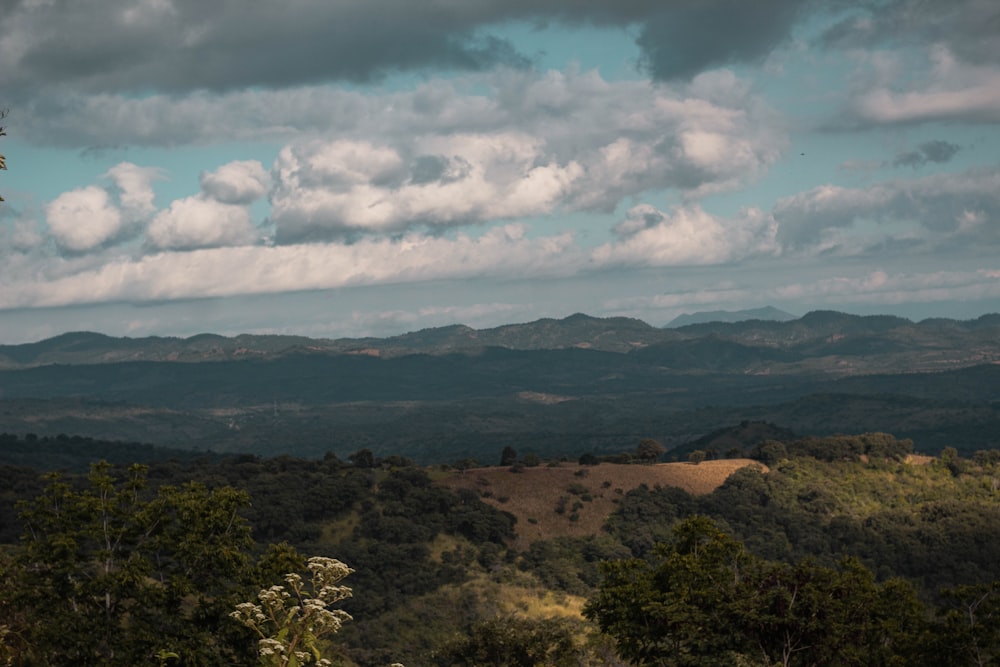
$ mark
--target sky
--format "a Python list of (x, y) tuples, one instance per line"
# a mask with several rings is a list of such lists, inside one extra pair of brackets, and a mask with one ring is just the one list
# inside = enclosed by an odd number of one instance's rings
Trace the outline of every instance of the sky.
[(0, 343), (22, 343), (83, 329), (118, 336), (273, 333), (327, 337), (386, 336), (456, 322), (479, 328), (573, 314), (635, 317), (659, 327), (682, 313), (775, 306), (797, 315), (818, 309), (966, 319), (1000, 309), (1000, 2), (984, 0), (212, 0), (0, 0), (0, 107), (9, 110), (0, 147), (9, 168), (0, 178)]

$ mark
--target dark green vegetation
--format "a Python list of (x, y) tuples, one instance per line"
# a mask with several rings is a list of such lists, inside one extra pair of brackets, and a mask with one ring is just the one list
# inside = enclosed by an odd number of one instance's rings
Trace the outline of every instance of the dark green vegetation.
[(585, 614), (616, 639), (619, 654), (634, 665), (853, 665), (860, 667), (891, 665), (991, 665), (1000, 655), (1000, 633), (996, 630), (1000, 612), (1000, 587), (995, 584), (954, 589), (950, 594), (958, 604), (952, 609), (939, 609), (932, 618), (911, 583), (897, 577), (880, 583), (856, 558), (846, 557), (831, 568), (809, 558), (792, 563), (767, 560), (754, 555), (707, 518), (694, 516), (675, 526), (671, 542), (658, 544), (650, 560), (630, 559), (605, 563), (599, 592), (588, 602)]
[[(673, 487), (623, 489), (603, 531), (586, 537), (539, 540), (518, 552), (510, 538), (522, 527), (475, 491), (454, 492), (436, 484), (439, 476), (471, 472), (413, 466), (407, 459), (358, 450), (345, 462), (331, 454), (319, 460), (245, 455), (216, 460), (154, 461), (147, 468), (99, 465), (87, 476), (45, 477), (25, 467), (3, 466), (4, 542), (0, 560), (0, 625), (17, 664), (156, 664), (155, 653), (166, 649), (182, 656), (181, 664), (252, 664), (253, 639), (223, 614), (301, 563), (297, 553), (338, 557), (357, 570), (347, 581), (355, 595), (343, 607), (355, 617), (335, 639), (348, 665), (622, 665), (621, 660), (654, 665), (818, 664), (823, 665), (994, 665), (1000, 654), (1000, 453), (985, 450), (967, 459), (951, 448), (927, 463), (908, 463), (912, 443), (877, 433), (858, 436), (760, 439), (746, 450), (770, 466), (769, 473), (744, 467), (711, 494), (695, 497)], [(748, 423), (732, 429), (733, 438), (758, 426)], [(584, 598), (591, 623), (579, 615)]]
[(272, 455), (280, 452), (316, 458), (331, 450), (343, 458), (362, 447), (381, 455), (401, 454), (424, 464), (470, 458), (490, 462), (505, 445), (541, 456), (577, 456), (582, 450), (605, 455), (632, 449), (638, 440), (648, 436), (673, 449), (720, 427), (746, 420), (765, 420), (803, 434), (882, 431), (913, 439), (917, 450), (934, 453), (949, 445), (966, 455), (1000, 443), (1000, 315), (987, 315), (972, 321), (929, 320), (917, 323), (889, 316), (858, 317), (831, 312), (813, 312), (797, 320), (699, 324), (664, 330), (627, 318), (596, 319), (582, 315), (478, 331), (458, 325), (383, 339), (315, 340), (291, 336), (260, 336), (121, 339), (78, 332), (27, 345), (0, 346), (0, 432), (79, 435), (102, 440), (150, 442), (163, 447)]

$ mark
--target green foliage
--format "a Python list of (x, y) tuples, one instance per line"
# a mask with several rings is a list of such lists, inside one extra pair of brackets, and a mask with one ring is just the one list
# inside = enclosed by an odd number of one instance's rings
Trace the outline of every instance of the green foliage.
[(644, 438), (639, 443), (636, 449), (636, 457), (640, 460), (646, 463), (654, 463), (662, 454), (666, 452), (666, 448), (661, 443), (654, 439), (648, 438)]
[(633, 559), (605, 563), (604, 580), (585, 608), (584, 613), (615, 639), (619, 654), (634, 665), (677, 665), (798, 664), (871, 665), (904, 664), (922, 623), (922, 609), (912, 588), (899, 580), (879, 586), (871, 573), (856, 561), (846, 560), (837, 568), (827, 568), (808, 561), (789, 564), (758, 559), (706, 517), (696, 516), (677, 524), (671, 542), (658, 545), (651, 560)]
[(765, 440), (752, 449), (750, 456), (768, 465), (774, 465), (787, 457), (809, 457), (829, 462), (840, 461), (883, 460), (901, 461), (913, 452), (913, 441), (908, 439), (898, 439), (886, 433), (875, 432), (856, 435), (839, 435), (824, 437), (809, 437), (786, 441)]
[(533, 542), (527, 551), (522, 553), (518, 568), (524, 571), (530, 571), (549, 589), (579, 595), (588, 595), (600, 580), (599, 566), (602, 561), (623, 558), (630, 556), (629, 550), (605, 533), (586, 537), (566, 537)]
[[(619, 507), (600, 535), (535, 541), (520, 555), (512, 549), (513, 518), (482, 501), (477, 491), (449, 491), (433, 481), (447, 471), (414, 468), (402, 457), (385, 456), (369, 469), (347, 464), (332, 455), (319, 460), (243, 455), (222, 460), (152, 463), (147, 473), (104, 467), (104, 475), (115, 480), (110, 524), (146, 506), (167, 525), (138, 541), (121, 540), (138, 564), (150, 557), (147, 545), (160, 534), (157, 568), (176, 573), (181, 604), (174, 606), (157, 574), (122, 582), (112, 595), (124, 595), (130, 643), (146, 642), (134, 664), (251, 664), (256, 653), (245, 629), (226, 617), (237, 602), (253, 599), (259, 589), (305, 567), (298, 553), (334, 553), (359, 570), (350, 578), (356, 597), (344, 601), (344, 610), (355, 617), (336, 638), (348, 661), (361, 667), (383, 667), (400, 655), (417, 665), (443, 658), (442, 647), (472, 641), (472, 627), (528, 610), (524, 597), (507, 600), (504, 585), (556, 592), (546, 600), (594, 595), (601, 583), (602, 561), (616, 562), (636, 581), (666, 588), (648, 609), (625, 608), (630, 596), (621, 594), (622, 608), (645, 624), (669, 611), (680, 633), (659, 642), (687, 647), (661, 664), (756, 664), (779, 661), (783, 651), (813, 642), (845, 664), (947, 664), (932, 657), (945, 654), (956, 665), (996, 659), (996, 598), (990, 587), (1000, 576), (1000, 499), (997, 460), (989, 451), (967, 459), (920, 466), (870, 454), (845, 458), (785, 452), (766, 474), (752, 467), (739, 470), (712, 495), (694, 497), (675, 487), (642, 487), (615, 497)], [(89, 652), (78, 664), (105, 664), (94, 648), (100, 637), (96, 598), (74, 616), (50, 584), (33, 592), (25, 557), (27, 543), (0, 552), (0, 625), (8, 629), (1, 647), (23, 664), (64, 663), (74, 642)], [(205, 522), (202, 514), (178, 512), (184, 496), (196, 507), (211, 504), (206, 493), (229, 486), (248, 491), (253, 503), (239, 505), (235, 522), (248, 530), (250, 523), (261, 555), (254, 564), (246, 548), (239, 566), (216, 567), (216, 574), (183, 587), (184, 571), (174, 568), (176, 549), (209, 563), (217, 549), (210, 540), (187, 540), (187, 526)], [(6, 498), (42, 496), (21, 509), (59, 506), (63, 512), (97, 502), (101, 481), (64, 475), (41, 486), (29, 471), (11, 467), (5, 481)], [(840, 644), (817, 634), (815, 623), (836, 624), (853, 599), (869, 609), (865, 629), (843, 628)], [(64, 572), (98, 572), (99, 557), (70, 562), (58, 540), (51, 539), (34, 554), (46, 569), (73, 562)], [(564, 520), (599, 484), (594, 470), (565, 482)], [(578, 651), (575, 665), (601, 665), (600, 651), (582, 641), (590, 626), (571, 623)], [(713, 516), (715, 533), (703, 526), (683, 539), (673, 529), (693, 515)], [(727, 540), (738, 545), (741, 552), (726, 559), (706, 555)], [(791, 650), (791, 665), (822, 661), (816, 651)], [(893, 575), (905, 575), (921, 586), (922, 603)], [(95, 520), (66, 520), (67, 525), (98, 535)], [(151, 610), (130, 616), (143, 585)], [(46, 636), (64, 644), (62, 654), (38, 649)], [(657, 565), (669, 560), (678, 566), (670, 576), (657, 572)], [(850, 451), (878, 451), (870, 437)], [(128, 653), (117, 654), (106, 664), (129, 664)], [(696, 635), (699, 624), (712, 629), (707, 640)], [(689, 591), (674, 600), (666, 591)], [(13, 536), (18, 522), (2, 526)]]
[(703, 450), (694, 450), (688, 454), (688, 462), (696, 465), (701, 463), (706, 460), (707, 456), (706, 452)]
[(471, 625), (466, 636), (454, 641), (437, 655), (436, 664), (443, 667), (535, 667), (542, 665), (549, 667), (575, 667), (578, 663), (578, 649), (572, 628), (566, 621), (554, 618), (546, 619), (527, 619), (514, 616), (500, 616)]
[(644, 484), (626, 494), (619, 505), (618, 509), (607, 521), (606, 525), (609, 533), (613, 535), (636, 556), (643, 556), (651, 552), (655, 544), (669, 539), (673, 524), (696, 511), (696, 501), (690, 494), (676, 487), (658, 487), (651, 489)]
[(1000, 663), (1000, 579), (991, 583), (957, 587), (944, 592), (945, 604), (939, 611), (937, 622), (939, 630), (932, 638), (929, 648), (938, 658), (942, 667), (962, 665), (994, 665)]
[(252, 574), (250, 530), (238, 512), (248, 501), (246, 494), (228, 487), (212, 490), (193, 482), (180, 487), (164, 486), (153, 497), (145, 493), (146, 469), (134, 465), (123, 479), (114, 477), (107, 463), (93, 466), (86, 489), (77, 490), (57, 475), (51, 475), (42, 496), (19, 505), (25, 526), (24, 546), (10, 565), (17, 569), (9, 583), (11, 607), (19, 612), (11, 619), (23, 648), (18, 664), (132, 665), (150, 662), (157, 651), (167, 649), (185, 655), (189, 664), (226, 664), (243, 655), (239, 643), (232, 643), (224, 608)]

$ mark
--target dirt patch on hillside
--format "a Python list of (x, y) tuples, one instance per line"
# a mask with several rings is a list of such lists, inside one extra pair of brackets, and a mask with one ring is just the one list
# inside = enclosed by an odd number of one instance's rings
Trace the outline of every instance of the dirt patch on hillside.
[(758, 466), (766, 472), (767, 468), (758, 462), (748, 459), (709, 460), (696, 465), (685, 463), (670, 463), (650, 465), (623, 465), (604, 463), (592, 467), (564, 462), (555, 467), (543, 466), (522, 468), (520, 472), (513, 472), (507, 467), (489, 467), (472, 469), (443, 478), (438, 483), (453, 488), (463, 488), (477, 490), (484, 501), (517, 516), (517, 549), (525, 549), (535, 540), (564, 536), (582, 536), (597, 533), (625, 493), (643, 484), (650, 486), (676, 486), (696, 495), (707, 494), (720, 486), (735, 470), (750, 465)]

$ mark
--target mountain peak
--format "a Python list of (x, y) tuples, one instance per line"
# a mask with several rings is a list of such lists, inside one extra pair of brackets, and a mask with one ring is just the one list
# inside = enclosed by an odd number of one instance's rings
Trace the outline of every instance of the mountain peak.
[(796, 316), (772, 306), (766, 306), (761, 308), (732, 311), (719, 310), (715, 311), (702, 311), (689, 314), (685, 313), (673, 319), (665, 328), (674, 328), (696, 324), (715, 322), (732, 323), (750, 320), (775, 321), (782, 322), (797, 319)]

